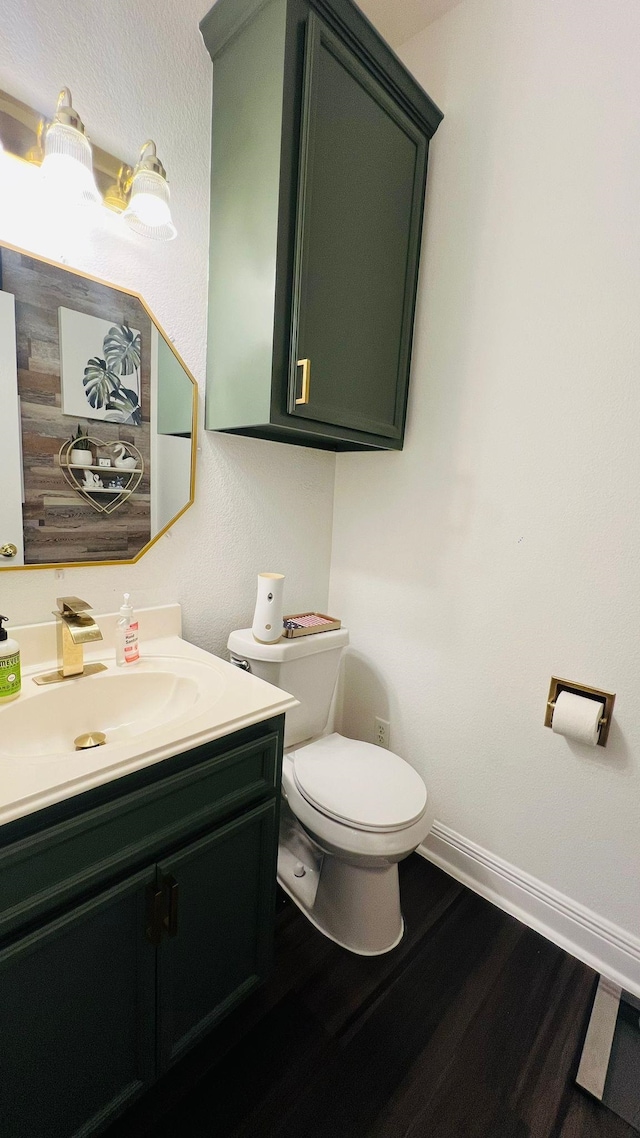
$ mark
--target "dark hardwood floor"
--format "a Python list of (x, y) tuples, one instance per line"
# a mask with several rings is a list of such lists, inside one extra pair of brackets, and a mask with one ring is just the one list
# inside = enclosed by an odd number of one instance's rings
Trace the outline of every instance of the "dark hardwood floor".
[(110, 1131), (110, 1138), (388, 1138), (638, 1138), (636, 1132), (573, 1085), (595, 987), (594, 972), (415, 855), (400, 866), (407, 932), (400, 947), (384, 957), (360, 958), (343, 951), (316, 932), (291, 903), (282, 904), (278, 917), (276, 966), (270, 984), (243, 1005)]

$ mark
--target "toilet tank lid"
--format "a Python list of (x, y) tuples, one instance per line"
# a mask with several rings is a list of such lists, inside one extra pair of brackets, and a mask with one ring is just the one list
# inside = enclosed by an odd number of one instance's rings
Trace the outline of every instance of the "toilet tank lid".
[(349, 641), (348, 629), (343, 628), (290, 639), (284, 637), (272, 644), (264, 644), (255, 640), (251, 628), (232, 631), (226, 644), (229, 651), (241, 658), (280, 663), (311, 655), (316, 653), (345, 647)]

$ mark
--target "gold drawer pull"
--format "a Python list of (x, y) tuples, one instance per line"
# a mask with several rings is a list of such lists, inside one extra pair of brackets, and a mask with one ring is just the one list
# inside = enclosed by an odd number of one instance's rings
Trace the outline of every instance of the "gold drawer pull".
[(6, 543), (0, 547), (0, 555), (5, 558), (11, 558), (15, 557), (18, 551), (16, 546), (12, 543)]
[(296, 405), (308, 404), (310, 391), (310, 375), (311, 363), (310, 359), (297, 360), (297, 366), (303, 368), (302, 377), (302, 381), (301, 396), (294, 401)]

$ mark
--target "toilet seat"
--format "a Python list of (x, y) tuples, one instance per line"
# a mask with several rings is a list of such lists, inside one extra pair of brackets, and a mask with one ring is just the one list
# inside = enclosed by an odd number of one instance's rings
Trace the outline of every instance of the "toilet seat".
[(306, 801), (328, 818), (356, 829), (384, 833), (403, 830), (411, 826), (423, 815), (427, 800), (427, 792), (422, 777), (406, 762), (394, 753), (359, 740), (349, 739), (335, 733), (289, 751), (296, 788)]

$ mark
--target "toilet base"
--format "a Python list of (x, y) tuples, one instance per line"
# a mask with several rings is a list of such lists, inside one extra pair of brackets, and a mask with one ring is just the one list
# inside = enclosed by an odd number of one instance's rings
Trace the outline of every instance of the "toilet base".
[[(300, 849), (293, 851), (281, 844), (278, 857), (278, 880), (282, 888), (317, 929), (341, 947), (361, 956), (382, 955), (399, 945), (404, 933), (404, 923), (400, 908), (398, 869), (397, 863), (374, 866), (354, 865), (326, 852), (318, 863), (319, 850), (313, 859), (305, 857)], [(294, 869), (300, 871), (300, 861), (306, 869), (302, 877), (296, 876)]]

